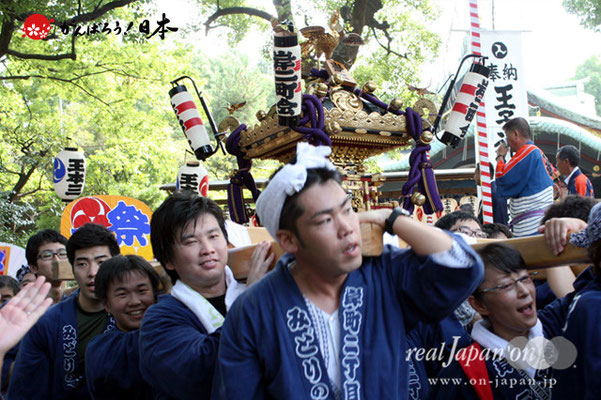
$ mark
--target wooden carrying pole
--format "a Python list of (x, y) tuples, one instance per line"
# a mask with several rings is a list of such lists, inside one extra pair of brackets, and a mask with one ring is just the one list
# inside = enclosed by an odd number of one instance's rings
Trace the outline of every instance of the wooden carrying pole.
[[(471, 246), (477, 250), (492, 242), (499, 242), (511, 245), (519, 251), (524, 259), (528, 269), (537, 269), (560, 266), (586, 263), (590, 262), (585, 249), (568, 244), (563, 252), (558, 256), (554, 256), (543, 235), (537, 235), (529, 237), (502, 240), (490, 239), (483, 239)], [(255, 245), (228, 250), (228, 264), (232, 270), (236, 279), (245, 279), (250, 269), (250, 261)], [(364, 256), (376, 256), (381, 254), (383, 248), (382, 237), (383, 233), (381, 228), (374, 224), (361, 224), (362, 240), (362, 252)], [(271, 251), (275, 251), (276, 259), (284, 253), (278, 243), (272, 242)], [(274, 262), (270, 269), (276, 266)]]
[[(68, 260), (55, 260), (52, 264), (52, 280), (71, 281), (75, 280), (73, 273), (72, 267)], [(149, 263), (155, 270), (158, 274), (160, 279), (159, 291), (169, 292), (172, 286), (170, 279), (166, 273), (161, 265), (155, 260)]]
[[(511, 245), (519, 251), (524, 259), (529, 269), (537, 269), (565, 265), (582, 264), (590, 262), (585, 249), (569, 244), (559, 257), (554, 255), (542, 235), (528, 237), (503, 240), (487, 239), (482, 239), (471, 247), (477, 250), (492, 242), (499, 242)], [(228, 264), (237, 280), (245, 280), (251, 267), (251, 256), (257, 244), (249, 246), (228, 249)], [(362, 252), (364, 256), (376, 256), (382, 253), (383, 247), (383, 230), (376, 224), (361, 224), (362, 246)], [(64, 260), (54, 261), (52, 266), (53, 280), (74, 280), (72, 270), (68, 261)], [(275, 242), (271, 242), (271, 251), (275, 253), (277, 260), (285, 251)], [(275, 265), (276, 261), (270, 266), (271, 270)], [(156, 263), (155, 268), (161, 266)]]

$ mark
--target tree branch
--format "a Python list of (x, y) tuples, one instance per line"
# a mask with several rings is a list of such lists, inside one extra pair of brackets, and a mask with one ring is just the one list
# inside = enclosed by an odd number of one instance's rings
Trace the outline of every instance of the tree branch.
[(22, 53), (9, 49), (5, 51), (7, 55), (24, 59), (34, 59), (52, 61), (60, 60), (65, 59), (70, 59), (75, 60), (77, 56), (73, 53), (70, 53), (54, 55), (36, 54), (30, 54)]
[(88, 13), (80, 14), (64, 21), (58, 21), (54, 23), (58, 26), (65, 24), (75, 24), (92, 21), (102, 16), (108, 12), (114, 9), (125, 6), (135, 1), (136, 0), (116, 0), (106, 4), (101, 7), (97, 7), (92, 11)]
[(261, 18), (270, 22), (274, 19), (274, 16), (262, 10), (257, 9), (248, 7), (230, 7), (217, 10), (216, 12), (209, 17), (205, 23), (206, 33), (212, 28), (210, 25), (219, 18), (226, 15), (244, 14)]
[(380, 42), (378, 38), (374, 27), (371, 27), (372, 31), (373, 34), (376, 41), (380, 46), (386, 50), (388, 54), (393, 54), (401, 58), (408, 59), (408, 57), (406, 54), (404, 55), (394, 51), (390, 48), (390, 46), (392, 39), (388, 34), (387, 30), (383, 30), (386, 36), (388, 41), (388, 45), (387, 46)]
[(8, 202), (13, 202), (20, 197), (20, 193), (31, 177), (36, 169), (37, 166), (32, 166), (28, 171), (19, 175), (19, 179), (15, 184), (8, 198)]
[(0, 80), (26, 80), (32, 78), (36, 78), (53, 80), (72, 84), (78, 88), (91, 97), (102, 103), (107, 106), (111, 105), (98, 97), (81, 85), (74, 81), (77, 79), (79, 79), (82, 77), (78, 77), (74, 79), (66, 79), (57, 77), (38, 75), (24, 75), (22, 76), (0, 76)]
[(18, 194), (17, 197), (17, 198), (21, 198), (35, 193), (41, 190), (43, 190), (41, 186), (41, 181), (40, 181), (37, 188), (32, 190), (28, 192)]
[(33, 54), (21, 53), (10, 49), (6, 49), (5, 54), (24, 59), (34, 59), (50, 61), (55, 61), (63, 59), (69, 59), (76, 60), (75, 45), (75, 35), (72, 35), (71, 42), (71, 49), (70, 53), (59, 54), (57, 55)]

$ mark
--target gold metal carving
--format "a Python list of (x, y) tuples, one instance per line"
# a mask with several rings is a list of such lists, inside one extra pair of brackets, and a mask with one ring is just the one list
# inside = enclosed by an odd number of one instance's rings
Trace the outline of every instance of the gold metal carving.
[(315, 95), (321, 98), (325, 97), (327, 95), (329, 87), (324, 83), (319, 83), (315, 85)]
[(377, 88), (377, 86), (375, 82), (373, 81), (369, 81), (364, 84), (362, 89), (363, 91), (364, 92), (370, 94), (374, 93)]
[(344, 89), (333, 90), (330, 94), (330, 98), (331, 100), (337, 108), (343, 111), (349, 110), (354, 111), (361, 111), (363, 108), (363, 104), (358, 96)]
[(436, 107), (432, 101), (428, 99), (424, 98), (420, 98), (415, 104), (413, 108), (422, 118), (424, 120), (423, 127), (425, 129), (432, 127), (436, 117), (438, 111)]
[(265, 119), (267, 115), (266, 111), (260, 110), (256, 113), (256, 117), (258, 121), (261, 121)]
[(403, 106), (403, 100), (398, 98), (396, 98), (391, 101), (389, 106), (391, 109), (396, 111), (401, 109)]
[[(218, 124), (218, 130), (221, 134), (221, 132), (231, 132), (237, 128), (240, 124), (239, 120), (234, 117), (230, 116), (228, 116)], [(226, 136), (222, 136), (223, 139)]]

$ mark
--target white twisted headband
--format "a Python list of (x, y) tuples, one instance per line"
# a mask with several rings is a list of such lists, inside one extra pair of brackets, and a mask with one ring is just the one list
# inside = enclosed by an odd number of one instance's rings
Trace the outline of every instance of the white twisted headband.
[(261, 193), (256, 203), (256, 207), (257, 213), (261, 222), (275, 240), (276, 233), (279, 228), (280, 217), (284, 203), (287, 197), (299, 192), (304, 186), (307, 178), (307, 169), (324, 168), (331, 170), (336, 170), (335, 166), (326, 158), (331, 152), (331, 148), (327, 146), (320, 146), (316, 147), (304, 142), (300, 142), (297, 146), (297, 159), (295, 164), (287, 164), (271, 179), (268, 185)]

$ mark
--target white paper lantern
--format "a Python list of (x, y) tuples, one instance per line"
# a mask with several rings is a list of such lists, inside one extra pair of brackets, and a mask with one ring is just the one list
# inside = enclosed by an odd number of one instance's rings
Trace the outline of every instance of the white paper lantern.
[(58, 197), (66, 201), (70, 201), (76, 199), (82, 194), (85, 185), (86, 165), (86, 159), (83, 153), (74, 148), (67, 147), (56, 155), (54, 162), (53, 175), (54, 189)]
[(273, 53), (276, 97), (276, 101), (278, 117), (278, 121), (280, 125), (297, 127), (302, 107), (301, 72), (301, 49), (298, 43), (298, 35), (287, 32), (280, 36), (277, 33), (274, 39), (274, 49)]
[(209, 184), (209, 179), (207, 170), (197, 161), (190, 161), (180, 168), (178, 171), (176, 186), (176, 190), (191, 190), (200, 195), (206, 197), (208, 196)]

